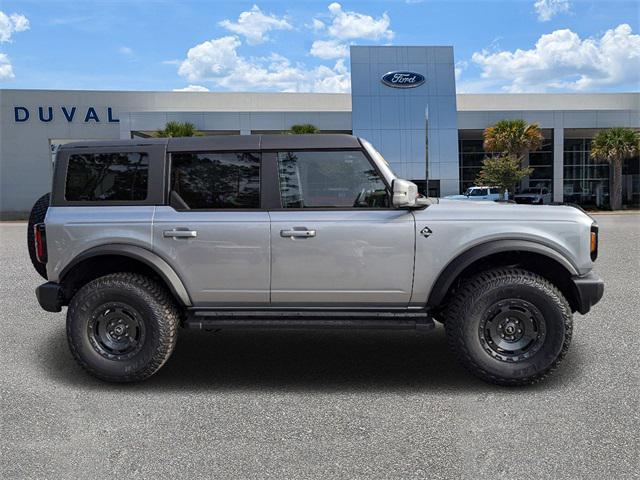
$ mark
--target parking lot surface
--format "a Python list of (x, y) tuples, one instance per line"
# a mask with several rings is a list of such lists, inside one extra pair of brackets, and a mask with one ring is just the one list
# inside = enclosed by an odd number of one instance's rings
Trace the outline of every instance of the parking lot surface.
[(575, 316), (573, 344), (559, 371), (539, 385), (523, 388), (506, 388), (485, 384), (466, 373), (447, 350), (443, 328), (431, 332), (309, 331), (269, 331), (200, 333), (181, 331), (176, 351), (160, 373), (142, 384), (110, 385), (89, 377), (74, 363), (66, 344), (64, 314), (46, 313), (39, 308), (33, 290), (41, 281), (30, 265), (25, 244), (25, 223), (0, 223), (0, 327), (2, 342), (0, 358), (0, 477), (5, 478), (373, 478), (551, 478), (638, 478), (640, 417), (640, 215), (597, 215), (601, 230), (601, 248), (596, 270), (606, 281), (605, 298), (586, 316)]

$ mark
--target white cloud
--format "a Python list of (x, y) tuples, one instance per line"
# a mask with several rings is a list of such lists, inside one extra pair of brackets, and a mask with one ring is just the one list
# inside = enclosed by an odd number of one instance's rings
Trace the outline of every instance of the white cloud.
[(310, 52), (310, 55), (323, 59), (330, 59), (343, 58), (348, 56), (349, 50), (347, 45), (339, 42), (338, 40), (317, 40), (313, 42)]
[(568, 29), (557, 30), (549, 34), (542, 35), (531, 50), (523, 50), (490, 52), (486, 51), (473, 53), (472, 59), (482, 70), (481, 77), (494, 86), (500, 86), (504, 91), (515, 92), (558, 90), (582, 91), (604, 87), (632, 85), (640, 85), (640, 35), (633, 34), (629, 24), (621, 24), (615, 28), (607, 31), (599, 38), (589, 38), (581, 39), (579, 35)]
[(181, 62), (178, 73), (191, 82), (210, 82), (217, 87), (234, 91), (261, 90), (329, 92), (347, 92), (350, 86), (350, 75), (341, 59), (332, 68), (325, 66), (309, 68), (301, 64), (294, 65), (285, 57), (275, 54), (262, 58), (251, 58), (240, 55), (237, 50), (241, 44), (240, 38), (233, 36), (228, 36), (203, 42), (187, 51), (187, 58)]
[(538, 15), (538, 20), (543, 22), (551, 20), (551, 18), (560, 13), (567, 13), (570, 9), (570, 4), (569, 0), (537, 0), (534, 4), (534, 9)]
[(312, 18), (312, 23), (311, 28), (315, 31), (317, 32), (322, 30), (325, 28), (325, 24), (320, 20), (315, 18), (313, 20)]
[(6, 54), (0, 52), (0, 80), (11, 79), (15, 77), (12, 66), (10, 60)]
[(264, 14), (257, 5), (253, 5), (251, 10), (240, 13), (237, 23), (226, 19), (218, 23), (219, 25), (236, 34), (243, 35), (246, 39), (248, 44), (253, 45), (262, 43), (268, 40), (267, 33), (273, 30), (290, 30), (293, 28), (284, 17), (280, 18), (272, 14)]
[(195, 46), (188, 50), (186, 59), (182, 61), (178, 70), (178, 74), (193, 82), (203, 79), (208, 79), (217, 77), (235, 68), (240, 61), (236, 49), (241, 45), (241, 41), (235, 36), (227, 36), (216, 39), (209, 40)]
[(210, 91), (207, 87), (199, 85), (189, 85), (186, 87), (173, 89), (174, 92), (208, 92)]
[(386, 12), (379, 18), (376, 19), (368, 15), (351, 11), (344, 11), (339, 3), (335, 2), (330, 4), (328, 8), (331, 16), (331, 23), (328, 28), (328, 33), (331, 37), (342, 40), (355, 39), (359, 39), (378, 40), (382, 39), (391, 40), (395, 34), (389, 29), (390, 23), (390, 18)]
[(8, 15), (1, 11), (0, 12), (0, 43), (10, 42), (11, 38), (14, 33), (21, 32), (29, 29), (29, 20), (23, 15), (15, 13)]
[(118, 49), (118, 52), (123, 55), (129, 56), (133, 55), (133, 51), (130, 47), (124, 46), (123, 46)]

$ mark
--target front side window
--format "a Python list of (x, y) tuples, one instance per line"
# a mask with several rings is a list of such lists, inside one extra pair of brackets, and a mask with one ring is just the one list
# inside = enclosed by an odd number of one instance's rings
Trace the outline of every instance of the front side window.
[(146, 152), (118, 153), (97, 153), (75, 154), (69, 156), (65, 189), (65, 197), (67, 201), (141, 201), (147, 199), (149, 166), (149, 156)]
[(278, 152), (278, 167), (282, 208), (388, 208), (390, 204), (387, 188), (376, 170), (361, 151), (309, 151), (305, 152)]
[(183, 203), (187, 205), (189, 209), (230, 209), (241, 208), (248, 209), (260, 207), (260, 155), (253, 153), (173, 153), (171, 159), (171, 183), (172, 195), (178, 195)]

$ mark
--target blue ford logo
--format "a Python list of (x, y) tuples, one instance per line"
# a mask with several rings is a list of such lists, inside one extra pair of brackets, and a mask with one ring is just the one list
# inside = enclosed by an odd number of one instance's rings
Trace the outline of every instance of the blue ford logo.
[(381, 79), (382, 83), (388, 86), (396, 88), (413, 88), (422, 85), (425, 81), (425, 77), (419, 73), (404, 71), (393, 71), (385, 74)]

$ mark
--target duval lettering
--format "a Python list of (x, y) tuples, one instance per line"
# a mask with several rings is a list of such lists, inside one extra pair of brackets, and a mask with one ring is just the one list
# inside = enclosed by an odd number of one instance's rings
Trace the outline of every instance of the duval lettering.
[[(91, 106), (80, 109), (76, 106), (62, 106), (58, 107), (50, 106), (40, 106), (32, 108), (38, 112), (33, 118), (37, 118), (38, 122), (49, 123), (55, 120), (56, 116), (65, 120), (69, 123), (76, 121), (81, 121), (84, 123), (119, 123), (119, 119), (114, 114), (112, 106), (102, 109)], [(18, 123), (28, 122), (31, 117), (31, 111), (28, 107), (22, 106), (14, 106), (14, 121)], [(106, 121), (103, 121), (105, 117), (106, 112)]]

